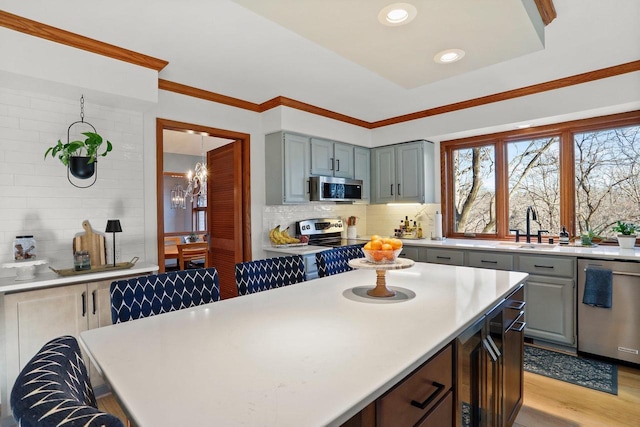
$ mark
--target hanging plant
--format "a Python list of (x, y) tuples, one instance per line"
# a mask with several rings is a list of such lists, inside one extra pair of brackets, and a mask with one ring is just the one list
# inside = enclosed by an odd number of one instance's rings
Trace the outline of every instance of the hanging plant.
[(88, 157), (87, 163), (94, 163), (98, 156), (104, 157), (113, 149), (112, 145), (107, 139), (105, 150), (101, 153), (98, 152), (104, 140), (98, 133), (92, 132), (85, 132), (83, 133), (87, 138), (83, 141), (79, 140), (68, 142), (64, 144), (59, 139), (57, 145), (48, 148), (44, 155), (45, 159), (50, 154), (54, 159), (56, 155), (63, 165), (69, 166), (71, 157)]
[[(57, 144), (48, 148), (44, 155), (45, 160), (50, 155), (54, 158), (58, 158), (63, 165), (67, 167), (67, 176), (70, 183), (79, 188), (87, 188), (93, 185), (97, 180), (96, 168), (98, 156), (104, 157), (114, 148), (108, 140), (104, 140), (96, 131), (95, 127), (89, 123), (84, 121), (84, 98), (82, 95), (81, 100), (81, 111), (80, 116), (81, 120), (73, 123), (69, 126), (67, 133), (67, 144), (59, 140)], [(93, 132), (88, 131), (81, 134), (87, 138), (84, 140), (78, 140), (70, 141), (71, 128), (80, 124), (92, 127)], [(80, 186), (74, 183), (69, 176), (70, 174), (79, 179), (83, 180), (95, 176), (93, 182), (86, 186)], [(103, 142), (107, 142), (104, 151), (100, 152)]]

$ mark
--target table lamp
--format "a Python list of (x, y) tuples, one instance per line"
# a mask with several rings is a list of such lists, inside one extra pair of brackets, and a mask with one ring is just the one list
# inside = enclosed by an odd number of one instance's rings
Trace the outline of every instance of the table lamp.
[(113, 220), (108, 220), (107, 223), (105, 232), (108, 232), (113, 233), (113, 267), (116, 267), (116, 258), (115, 237), (115, 233), (120, 232), (122, 232), (122, 230), (120, 222), (117, 218)]

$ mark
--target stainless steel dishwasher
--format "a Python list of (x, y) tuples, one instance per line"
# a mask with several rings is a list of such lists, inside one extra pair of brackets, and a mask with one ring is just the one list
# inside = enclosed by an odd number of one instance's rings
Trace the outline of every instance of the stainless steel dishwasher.
[[(636, 262), (591, 260), (581, 259), (578, 264), (578, 351), (640, 364), (640, 263)], [(586, 275), (585, 271), (587, 267), (595, 267), (609, 269), (613, 272), (612, 301), (611, 308), (603, 308), (590, 306), (582, 303), (584, 292)]]

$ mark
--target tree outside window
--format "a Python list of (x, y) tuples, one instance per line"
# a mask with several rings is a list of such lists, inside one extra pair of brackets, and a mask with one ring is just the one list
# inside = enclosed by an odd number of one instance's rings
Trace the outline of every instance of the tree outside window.
[(575, 217), (578, 232), (584, 233), (590, 230), (600, 237), (614, 237), (616, 233), (611, 231), (612, 226), (619, 220), (640, 224), (640, 125), (621, 128), (584, 132), (574, 134), (576, 198)]

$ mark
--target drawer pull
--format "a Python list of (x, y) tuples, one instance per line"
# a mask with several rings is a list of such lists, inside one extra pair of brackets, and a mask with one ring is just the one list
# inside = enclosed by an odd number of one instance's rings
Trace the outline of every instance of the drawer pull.
[(82, 317), (85, 317), (86, 313), (86, 292), (83, 292), (81, 296), (82, 298)]
[(419, 402), (415, 400), (411, 400), (411, 405), (424, 410), (444, 389), (446, 386), (437, 382), (433, 381), (432, 384), (437, 389), (427, 397), (423, 402)]
[(496, 264), (497, 264), (497, 261), (485, 260), (481, 260), (481, 263)]
[(539, 265), (535, 264), (534, 263), (534, 267), (537, 268), (554, 269), (554, 266)]
[[(509, 332), (511, 330), (518, 332), (521, 332), (524, 327), (521, 323), (525, 323), (520, 320), (524, 317), (524, 311), (521, 311), (516, 319), (506, 328), (505, 333)], [(517, 330), (516, 328), (517, 325)]]
[(526, 322), (525, 322), (517, 321), (519, 322), (514, 322), (514, 326), (516, 323), (518, 326), (516, 329), (515, 326), (512, 330), (516, 332), (521, 332), (525, 329), (526, 325)]
[(95, 315), (96, 313), (96, 290), (92, 291), (92, 314)]
[(512, 301), (510, 305), (506, 307), (506, 309), (521, 310), (525, 307), (526, 303), (525, 301)]
[(451, 257), (440, 256), (436, 256), (437, 259), (451, 260)]

